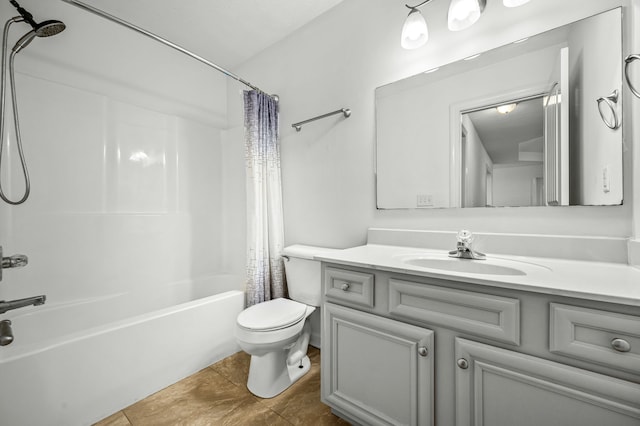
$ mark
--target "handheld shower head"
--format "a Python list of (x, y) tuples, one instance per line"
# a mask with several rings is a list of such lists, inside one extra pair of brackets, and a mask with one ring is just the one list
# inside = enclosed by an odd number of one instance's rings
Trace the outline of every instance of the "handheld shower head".
[(36, 37), (49, 37), (57, 34), (63, 31), (67, 27), (64, 23), (58, 20), (48, 20), (38, 23), (34, 21), (32, 15), (18, 4), (15, 0), (10, 0), (11, 4), (17, 8), (25, 22), (29, 23), (33, 29), (18, 40), (13, 48), (13, 54), (17, 53), (31, 43), (32, 40)]
[(11, 54), (16, 54), (21, 50), (31, 43), (31, 42), (37, 35), (37, 34), (36, 30), (31, 30), (19, 39), (14, 46), (12, 50), (14, 52)]

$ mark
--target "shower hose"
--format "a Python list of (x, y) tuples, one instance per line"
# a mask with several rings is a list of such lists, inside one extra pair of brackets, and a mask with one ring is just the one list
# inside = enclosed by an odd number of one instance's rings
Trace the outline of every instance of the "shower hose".
[[(6, 196), (2, 187), (2, 159), (6, 137), (4, 132), (5, 104), (5, 88), (6, 78), (5, 74), (6, 70), (5, 62), (6, 58), (7, 42), (9, 28), (12, 23), (24, 21), (22, 17), (15, 17), (6, 22), (4, 29), (2, 51), (0, 93), (0, 198), (9, 204), (14, 205), (18, 205), (24, 203), (27, 199), (30, 193), (30, 181), (22, 146), (18, 114), (17, 99), (15, 85), (14, 60), (16, 51), (12, 50), (9, 60), (9, 73), (15, 133), (16, 144), (22, 168), (25, 185), (24, 193), (20, 199), (16, 200), (11, 200)], [(10, 176), (5, 172), (5, 177)]]

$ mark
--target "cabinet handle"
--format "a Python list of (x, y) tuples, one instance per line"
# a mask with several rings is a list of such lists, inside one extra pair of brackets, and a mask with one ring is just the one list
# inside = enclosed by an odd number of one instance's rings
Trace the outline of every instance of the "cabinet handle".
[(457, 360), (457, 364), (459, 368), (463, 369), (467, 369), (469, 366), (469, 364), (467, 360), (463, 358), (461, 358)]
[(428, 349), (424, 346), (420, 346), (418, 349), (418, 354), (423, 357), (426, 357), (428, 354)]
[(631, 350), (631, 346), (629, 342), (623, 339), (619, 338), (614, 338), (610, 343), (613, 349), (619, 352), (628, 352)]
[(347, 282), (346, 282), (341, 285), (341, 290), (346, 292), (347, 291), (349, 290), (350, 286), (351, 285)]

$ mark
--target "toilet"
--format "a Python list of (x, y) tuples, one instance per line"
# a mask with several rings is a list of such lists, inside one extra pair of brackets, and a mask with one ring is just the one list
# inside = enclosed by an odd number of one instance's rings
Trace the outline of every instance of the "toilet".
[(247, 387), (255, 395), (264, 398), (271, 398), (281, 393), (307, 373), (310, 368), (310, 360), (306, 354), (311, 333), (309, 317), (321, 303), (321, 274), (320, 261), (313, 260), (313, 256), (333, 249), (299, 245), (293, 245), (284, 249), (282, 254), (285, 260), (285, 271), (290, 299), (280, 298), (254, 305), (244, 310), (238, 315), (236, 323), (236, 335), (238, 343), (242, 350), (251, 355), (250, 367)]

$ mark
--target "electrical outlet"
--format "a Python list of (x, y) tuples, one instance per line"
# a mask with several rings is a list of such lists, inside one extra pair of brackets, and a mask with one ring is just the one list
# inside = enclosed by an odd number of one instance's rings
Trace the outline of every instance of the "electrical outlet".
[(603, 168), (602, 173), (602, 189), (604, 193), (609, 193), (610, 191), (610, 176), (609, 167), (608, 165)]
[(431, 194), (417, 194), (417, 207), (432, 207), (433, 205), (433, 198)]

